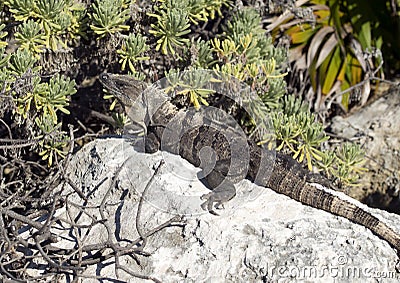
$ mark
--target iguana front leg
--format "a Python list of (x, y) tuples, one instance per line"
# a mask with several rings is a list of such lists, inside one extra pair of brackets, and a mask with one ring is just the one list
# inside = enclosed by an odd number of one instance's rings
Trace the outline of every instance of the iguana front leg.
[(217, 209), (222, 208), (223, 204), (234, 198), (236, 194), (236, 190), (233, 182), (229, 180), (229, 179), (216, 169), (214, 168), (204, 179), (200, 179), (211, 191), (210, 193), (202, 195), (201, 199), (206, 201), (201, 205), (202, 209), (206, 210), (215, 215), (219, 215), (214, 211), (214, 207)]

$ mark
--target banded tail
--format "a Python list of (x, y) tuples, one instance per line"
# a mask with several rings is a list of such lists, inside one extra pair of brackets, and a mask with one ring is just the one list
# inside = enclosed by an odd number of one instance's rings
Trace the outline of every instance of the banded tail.
[(333, 194), (328, 191), (322, 190), (309, 184), (302, 178), (298, 174), (298, 169), (286, 170), (282, 171), (283, 168), (278, 165), (276, 169), (274, 168), (271, 178), (267, 181), (267, 186), (278, 192), (286, 195), (306, 205), (329, 212), (333, 214), (347, 218), (353, 222), (364, 226), (386, 241), (400, 253), (400, 235), (393, 230), (377, 218), (356, 205), (345, 200)]
[(251, 170), (247, 177), (252, 181), (258, 185), (270, 188), (277, 192), (285, 195), (304, 204), (348, 219), (353, 222), (364, 226), (380, 237), (385, 240), (400, 253), (400, 235), (393, 230), (377, 218), (356, 205), (326, 190), (320, 189), (309, 184), (312, 176), (309, 171), (305, 170), (298, 162), (289, 156), (257, 147), (253, 145), (251, 147), (251, 162), (250, 167), (259, 168), (259, 170)]

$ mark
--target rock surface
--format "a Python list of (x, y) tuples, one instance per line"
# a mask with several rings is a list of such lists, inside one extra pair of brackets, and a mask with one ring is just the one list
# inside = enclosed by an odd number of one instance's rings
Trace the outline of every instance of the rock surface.
[(352, 141), (356, 141), (362, 145), (363, 149), (366, 153), (366, 162), (365, 167), (369, 169), (363, 176), (363, 181), (361, 185), (348, 191), (348, 194), (358, 199), (367, 204), (400, 214), (400, 149), (400, 115), (399, 111), (400, 101), (400, 89), (393, 88), (382, 96), (348, 117), (342, 117), (338, 116), (333, 119), (331, 129), (334, 134)]
[[(151, 155), (136, 152), (129, 144), (121, 139), (104, 139), (89, 143), (71, 159), (68, 173), (75, 185), (81, 189), (88, 201), (83, 201), (69, 185), (58, 188), (68, 201), (66, 206), (57, 210), (56, 215), (61, 219), (71, 219), (80, 229), (71, 229), (65, 220), (53, 225), (52, 232), (59, 235), (59, 241), (51, 245), (59, 247), (74, 247), (79, 237), (80, 246), (104, 243), (109, 235), (114, 243), (125, 246), (138, 238), (137, 222), (141, 233), (145, 233), (178, 214), (185, 215), (186, 227), (177, 226), (164, 228), (147, 238), (143, 251), (150, 254), (146, 256), (137, 254), (136, 258), (126, 255), (119, 257), (119, 264), (139, 275), (146, 275), (163, 282), (355, 282), (379, 282), (385, 278), (385, 282), (396, 282), (400, 275), (395, 272), (396, 252), (383, 240), (374, 235), (366, 228), (320, 210), (305, 206), (285, 196), (276, 193), (269, 189), (259, 187), (245, 180), (237, 184), (237, 196), (218, 211), (220, 216), (212, 215), (201, 210), (200, 196), (209, 191), (196, 178), (197, 169), (178, 157), (160, 152)], [(118, 269), (118, 278), (115, 271), (115, 258), (111, 257), (86, 268), (80, 276), (84, 282), (97, 282), (101, 278), (107, 278), (113, 282), (143, 282), (143, 280)], [(400, 232), (400, 217), (380, 210), (365, 208)], [(140, 219), (136, 222), (139, 198), (146, 186), (145, 200), (140, 211)], [(150, 179), (161, 160), (166, 161), (149, 185)], [(104, 221), (86, 229), (93, 219)], [(107, 233), (104, 223), (108, 222), (111, 234)], [(103, 249), (101, 254), (105, 254), (111, 249)], [(64, 277), (61, 281), (73, 279)]]

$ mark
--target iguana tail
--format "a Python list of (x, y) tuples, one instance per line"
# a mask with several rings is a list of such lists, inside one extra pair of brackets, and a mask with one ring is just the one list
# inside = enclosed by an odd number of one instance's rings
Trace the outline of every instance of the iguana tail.
[[(356, 205), (345, 200), (327, 191), (323, 190), (301, 181), (294, 186), (292, 186), (290, 191), (286, 190), (276, 189), (277, 192), (280, 192), (302, 203), (316, 208), (321, 209), (336, 215), (344, 217), (358, 224), (360, 224), (370, 229), (374, 233), (386, 241), (399, 252), (400, 250), (400, 236), (398, 234), (377, 218)], [(280, 189), (287, 186), (281, 183)]]
[(324, 210), (333, 214), (344, 217), (355, 223), (360, 224), (368, 228), (374, 233), (386, 241), (400, 253), (400, 235), (394, 231), (378, 219), (355, 204), (341, 198), (328, 190), (320, 189), (308, 183), (309, 179), (309, 172), (301, 167), (298, 162), (292, 158), (273, 151), (261, 150), (254, 146), (252, 146), (250, 167), (255, 168), (259, 168), (259, 170), (250, 170), (249, 179), (259, 185), (270, 188), (279, 193), (281, 193), (304, 204), (315, 208)]

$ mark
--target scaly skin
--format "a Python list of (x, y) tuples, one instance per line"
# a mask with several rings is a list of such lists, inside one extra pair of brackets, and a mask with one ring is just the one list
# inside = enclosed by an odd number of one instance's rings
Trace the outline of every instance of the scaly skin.
[[(214, 208), (232, 199), (235, 195), (234, 184), (246, 178), (258, 185), (270, 188), (302, 203), (346, 218), (369, 229), (386, 241), (398, 251), (400, 251), (400, 236), (385, 224), (375, 217), (361, 208), (329, 192), (310, 185), (309, 182), (315, 181), (315, 176), (304, 169), (292, 158), (274, 151), (269, 151), (260, 147), (236, 130), (229, 127), (224, 128), (223, 132), (205, 117), (202, 111), (186, 114), (169, 101), (163, 92), (154, 88), (150, 88), (143, 92), (147, 88), (146, 84), (124, 75), (102, 74), (100, 80), (104, 87), (112, 93), (124, 107), (127, 114), (130, 118), (146, 135), (146, 152), (154, 152), (160, 149), (179, 155), (207, 173), (204, 179), (207, 186), (212, 192), (201, 197), (206, 200), (202, 207), (215, 214)], [(204, 154), (199, 152), (205, 147), (209, 147), (213, 153)], [(316, 180), (324, 180), (321, 176)]]

